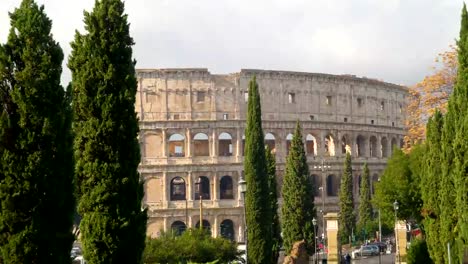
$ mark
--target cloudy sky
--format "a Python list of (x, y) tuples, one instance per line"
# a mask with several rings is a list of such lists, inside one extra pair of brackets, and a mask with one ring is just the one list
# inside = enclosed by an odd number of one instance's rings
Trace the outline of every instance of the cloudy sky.
[[(212, 73), (230, 73), (245, 68), (315, 72), (338, 74), (353, 74), (400, 84), (411, 85), (431, 73), (430, 69), (437, 54), (448, 49), (458, 35), (463, 0), (179, 0), (126, 0), (126, 8), (131, 26), (131, 32), (136, 44), (133, 51), (139, 68), (207, 67)], [(53, 21), (53, 34), (64, 50), (66, 57), (70, 54), (70, 45), (76, 28), (83, 32), (83, 10), (91, 10), (95, 0), (35, 0), (40, 4), (44, 4), (46, 12)], [(0, 0), (0, 42), (5, 43), (9, 27), (8, 11), (12, 11), (20, 4), (21, 0)], [(70, 72), (64, 68), (63, 82), (70, 81)]]

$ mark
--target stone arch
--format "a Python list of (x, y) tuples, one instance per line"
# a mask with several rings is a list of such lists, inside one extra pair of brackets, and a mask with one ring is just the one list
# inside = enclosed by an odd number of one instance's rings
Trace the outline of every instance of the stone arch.
[(272, 153), (276, 153), (276, 139), (274, 135), (275, 134), (270, 133), (266, 133), (268, 134), (265, 134), (265, 145), (269, 147), (269, 148)]
[(220, 225), (220, 231), (221, 237), (222, 237), (229, 240), (234, 241), (235, 237), (234, 225), (233, 221), (229, 219), (226, 219), (222, 221)]
[(338, 195), (339, 185), (337, 176), (336, 176), (332, 174), (327, 176), (327, 184), (326, 182), (327, 188), (327, 196), (331, 196), (333, 197)]
[(185, 181), (182, 177), (176, 176), (171, 180), (170, 187), (170, 200), (173, 201), (186, 200), (186, 186)]
[(186, 224), (184, 222), (180, 221), (176, 221), (172, 223), (171, 226), (172, 233), (176, 236), (180, 236), (186, 229)]
[(321, 196), (321, 192), (320, 189), (322, 186), (322, 177), (320, 175), (312, 174), (311, 176), (314, 186), (314, 196), (316, 197)]
[(234, 199), (233, 185), (233, 181), (231, 176), (225, 175), (227, 176), (223, 176), (220, 180), (220, 199)]
[(330, 134), (328, 134), (324, 139), (325, 145), (324, 143), (325, 151), (327, 156), (335, 156), (335, 141), (332, 135)]
[(293, 137), (293, 134), (289, 133), (286, 137), (286, 154), (288, 154), (290, 149)]
[(317, 156), (317, 141), (315, 136), (311, 134), (307, 134), (306, 139), (306, 154), (309, 155)]
[(365, 155), (365, 140), (364, 136), (360, 135), (358, 135), (356, 139), (356, 156), (359, 157), (364, 157)]
[(381, 142), (381, 156), (385, 158), (389, 156), (388, 145), (388, 141), (386, 137), (382, 137)]
[(400, 140), (400, 144), (399, 148), (403, 148), (404, 146), (404, 139), (401, 138)]
[(369, 145), (370, 157), (378, 157), (377, 144), (377, 138), (375, 136), (371, 136), (369, 141), (370, 143)]
[(194, 156), (209, 156), (209, 139), (206, 133), (197, 133), (193, 138), (194, 152)]
[(176, 133), (171, 135), (170, 136), (168, 141), (169, 145), (169, 157), (184, 157), (185, 155), (185, 136), (181, 134)]
[(218, 136), (218, 155), (221, 156), (232, 156), (233, 150), (232, 140), (232, 136), (228, 133), (224, 132)]
[[(203, 221), (202, 225), (203, 229), (211, 234), (211, 225), (209, 221), (205, 219), (201, 220)], [(196, 225), (195, 226), (196, 228), (200, 228), (200, 221), (197, 221)]]
[(195, 195), (194, 200), (200, 200), (200, 196), (202, 196), (202, 199), (205, 200), (210, 200), (210, 180), (205, 176), (200, 176), (199, 179), (202, 182), (199, 185), (195, 184)]
[(392, 138), (391, 143), (391, 152), (393, 155), (394, 148), (397, 147), (397, 142), (396, 138)]
[(377, 182), (378, 182), (380, 177), (378, 173), (374, 173), (372, 176), (370, 187), (371, 188), (370, 193), (371, 191), (371, 195), (374, 195), (375, 191), (375, 186)]
[(160, 131), (152, 132), (153, 133), (146, 133), (143, 138), (144, 138), (144, 156), (148, 158), (153, 158), (162, 157), (163, 153), (162, 149), (164, 148), (163, 139), (162, 135)]
[(345, 135), (342, 136), (341, 141), (341, 154), (345, 154), (347, 153), (351, 154), (351, 143), (349, 139), (349, 136), (345, 134)]

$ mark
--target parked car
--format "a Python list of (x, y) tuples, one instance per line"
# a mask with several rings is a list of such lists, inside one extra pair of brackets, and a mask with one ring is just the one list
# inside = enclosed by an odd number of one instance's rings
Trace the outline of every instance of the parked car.
[(379, 255), (380, 253), (379, 247), (375, 245), (363, 245), (358, 249), (353, 252), (355, 256), (370, 256)]
[(385, 251), (386, 253), (387, 245), (387, 244), (383, 242), (374, 242), (376, 243), (367, 244), (370, 245), (374, 245), (379, 247), (380, 252), (384, 253)]

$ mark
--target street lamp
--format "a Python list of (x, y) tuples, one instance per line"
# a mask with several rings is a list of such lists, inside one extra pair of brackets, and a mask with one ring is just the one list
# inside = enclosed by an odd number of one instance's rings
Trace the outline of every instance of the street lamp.
[(314, 231), (315, 244), (314, 247), (314, 262), (317, 263), (317, 236), (316, 229), (317, 221), (314, 216), (314, 218), (312, 220)]
[(399, 208), (399, 204), (397, 200), (394, 201), (393, 205), (395, 213), (395, 237), (396, 251), (398, 255), (398, 263), (401, 263), (400, 257), (399, 246), (398, 236), (397, 231), (398, 233), (397, 226), (397, 212)]
[(325, 210), (324, 206), (325, 202), (325, 188), (324, 188), (326, 180), (325, 176), (325, 172), (327, 169), (331, 169), (331, 166), (326, 164), (324, 159), (322, 159), (320, 165), (316, 165), (315, 164), (314, 169), (319, 169), (322, 173), (322, 186), (319, 188), (322, 192), (322, 226), (323, 242), (324, 246), (325, 244), (326, 237), (325, 224), (325, 219), (324, 214), (325, 216)]
[(247, 228), (246, 211), (246, 207), (245, 196), (247, 189), (247, 184), (242, 175), (238, 183), (240, 193), (241, 193), (244, 203), (243, 208), (244, 206), (244, 233), (245, 249), (245, 253), (246, 259), (245, 263), (247, 264), (248, 263), (247, 246), (248, 239), (247, 238)]
[(202, 188), (202, 178), (200, 177), (198, 177), (197, 181), (195, 182), (197, 193), (198, 191), (199, 197), (199, 204), (200, 214), (199, 227), (201, 231), (203, 228), (203, 206), (202, 201), (203, 203)]
[[(323, 186), (319, 187), (319, 189), (322, 193), (322, 211), (321, 209), (322, 217), (322, 230), (323, 238), (324, 241), (325, 236), (325, 216), (324, 218), (325, 213), (324, 209), (325, 197), (325, 191)], [(324, 242), (323, 240), (323, 244), (325, 243), (325, 240)]]

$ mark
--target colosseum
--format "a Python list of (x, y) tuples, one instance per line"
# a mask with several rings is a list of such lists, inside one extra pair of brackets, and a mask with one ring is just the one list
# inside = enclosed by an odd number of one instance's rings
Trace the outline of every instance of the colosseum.
[(238, 188), (238, 182), (243, 174), (243, 155), (249, 80), (256, 74), (261, 97), (263, 125), (266, 143), (276, 155), (278, 185), (280, 190), (285, 167), (285, 162), (296, 121), (301, 123), (308, 163), (315, 186), (315, 200), (320, 229), (319, 234), (323, 232), (323, 213), (338, 211), (338, 190), (346, 151), (352, 154), (355, 199), (357, 200), (362, 164), (367, 163), (370, 169), (372, 181), (376, 181), (383, 170), (394, 146), (401, 147), (404, 134), (404, 111), (408, 92), (405, 87), (367, 78), (361, 78), (351, 75), (336, 75), (312, 73), (244, 69), (237, 73), (227, 74), (212, 74), (206, 69), (182, 69), (137, 69), (138, 86), (136, 108), (140, 122), (141, 163), (139, 169), (145, 184), (145, 203), (148, 209), (148, 235), (157, 236), (163, 231), (173, 230), (178, 233), (188, 227), (198, 227), (200, 223), (200, 201), (202, 205), (202, 225), (211, 231), (213, 236), (221, 236), (240, 242), (244, 241), (243, 201)]

